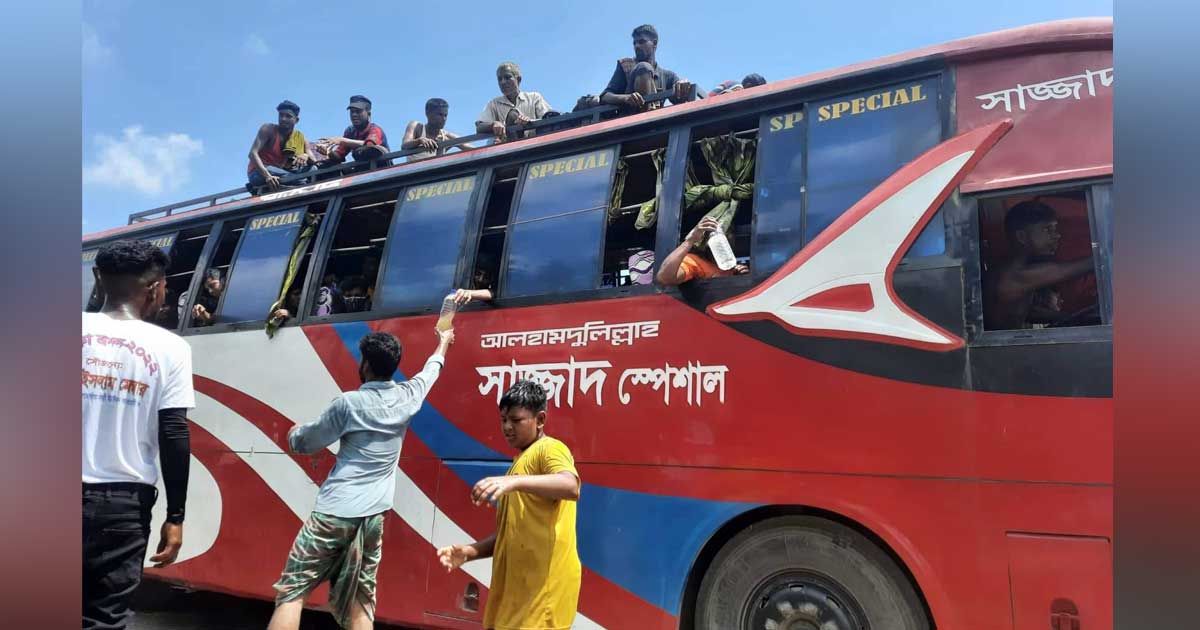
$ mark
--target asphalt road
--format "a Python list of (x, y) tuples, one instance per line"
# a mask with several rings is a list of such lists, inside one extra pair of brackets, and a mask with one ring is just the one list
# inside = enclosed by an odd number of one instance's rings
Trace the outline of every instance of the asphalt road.
[[(129, 630), (265, 630), (273, 610), (273, 603), (246, 599), (221, 594), (184, 591), (156, 581), (145, 580), (136, 594), (133, 607), (136, 612)], [(301, 630), (340, 630), (329, 613), (307, 609), (302, 617)], [(399, 626), (376, 624), (376, 630), (406, 630)]]

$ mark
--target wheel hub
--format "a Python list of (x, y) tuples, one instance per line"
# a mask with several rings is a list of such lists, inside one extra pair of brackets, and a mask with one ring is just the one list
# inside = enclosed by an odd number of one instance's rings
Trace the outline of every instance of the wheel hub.
[(774, 580), (760, 588), (748, 611), (746, 628), (753, 630), (859, 630), (867, 627), (860, 623), (861, 613), (856, 614), (857, 604), (844, 595), (835, 587), (831, 588), (806, 579), (793, 578), (784, 580)]

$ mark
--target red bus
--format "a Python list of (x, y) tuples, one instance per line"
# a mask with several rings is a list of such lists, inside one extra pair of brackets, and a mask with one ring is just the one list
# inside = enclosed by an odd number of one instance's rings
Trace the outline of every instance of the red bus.
[[(1111, 628), (1112, 456), (1112, 19), (1080, 19), (992, 33), (631, 116), (611, 117), (602, 110), (566, 115), (522, 140), (326, 178), (301, 188), (250, 197), (232, 191), (133, 216), (129, 225), (83, 238), (84, 303), (96, 248), (117, 238), (151, 238), (170, 250), (172, 307), (159, 316), (192, 344), (198, 405), (191, 417), (193, 453), (187, 534), (179, 563), (149, 576), (194, 587), (265, 599), (335, 454), (288, 454), (284, 436), (294, 423), (311, 421), (337, 393), (357, 387), (356, 340), (371, 329), (394, 332), (407, 348), (400, 372), (411, 375), (434, 344), (432, 330), (441, 298), (456, 287), (491, 286), (494, 300), (469, 304), (455, 319), (458, 339), (439, 381), (404, 442), (380, 575), (379, 619), (435, 628), (478, 628), (491, 570), (485, 561), (448, 574), (435, 561), (436, 546), (473, 540), (492, 532), (494, 513), (471, 505), (467, 491), (476, 480), (504, 470), (512, 456), (497, 427), (497, 398), (516, 378), (537, 378), (550, 392), (548, 431), (571, 446), (584, 481), (577, 528), (584, 575), (577, 628), (853, 629)], [(751, 272), (663, 287), (647, 279), (701, 217), (719, 205), (731, 215), (732, 250)], [(273, 336), (263, 331), (268, 309), (281, 298), (294, 314)], [(206, 300), (214, 316), (208, 325), (193, 313)]]

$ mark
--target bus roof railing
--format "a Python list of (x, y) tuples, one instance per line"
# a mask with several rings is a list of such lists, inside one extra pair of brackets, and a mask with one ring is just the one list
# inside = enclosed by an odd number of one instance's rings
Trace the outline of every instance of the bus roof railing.
[[(507, 126), (508, 135), (532, 131), (539, 136), (539, 130), (545, 130), (546, 135), (566, 129), (599, 122), (605, 114), (617, 113), (621, 108), (611, 105), (601, 105), (541, 119), (525, 125)], [(251, 188), (244, 186), (237, 188), (159, 207), (130, 214), (128, 218), (128, 225), (174, 215), (178, 211), (187, 212), (261, 194), (260, 190), (251, 195)], [(389, 167), (392, 160), (427, 152), (422, 148), (394, 151), (369, 160), (347, 162), (307, 172), (291, 174), (279, 178), (280, 184), (285, 186), (302, 180), (336, 179), (328, 175), (343, 176), (352, 171), (371, 170)], [(448, 150), (456, 148), (463, 152), (482, 147), (462, 146), (474, 142), (490, 140), (495, 135), (488, 133), (478, 133), (437, 142), (435, 157), (445, 155)], [(647, 95), (644, 100), (648, 103), (662, 102), (673, 95), (673, 91), (667, 90)]]

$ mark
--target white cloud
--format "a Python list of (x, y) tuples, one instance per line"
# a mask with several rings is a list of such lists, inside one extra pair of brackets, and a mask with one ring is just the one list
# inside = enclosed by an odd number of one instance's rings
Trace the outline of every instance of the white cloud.
[(271, 51), (269, 47), (262, 37), (256, 34), (252, 34), (248, 36), (244, 46), (245, 51), (252, 55), (265, 56), (269, 55)]
[(104, 65), (111, 61), (114, 55), (113, 49), (101, 42), (98, 34), (92, 26), (85, 21), (82, 25), (82, 57), (85, 67), (94, 67)]
[(203, 142), (181, 133), (169, 133), (157, 136), (144, 134), (141, 126), (131, 126), (124, 129), (120, 138), (98, 133), (95, 139), (95, 145), (98, 150), (98, 157), (83, 169), (83, 182), (119, 189), (132, 189), (147, 195), (152, 195), (177, 189), (189, 180), (192, 160), (203, 154)]

